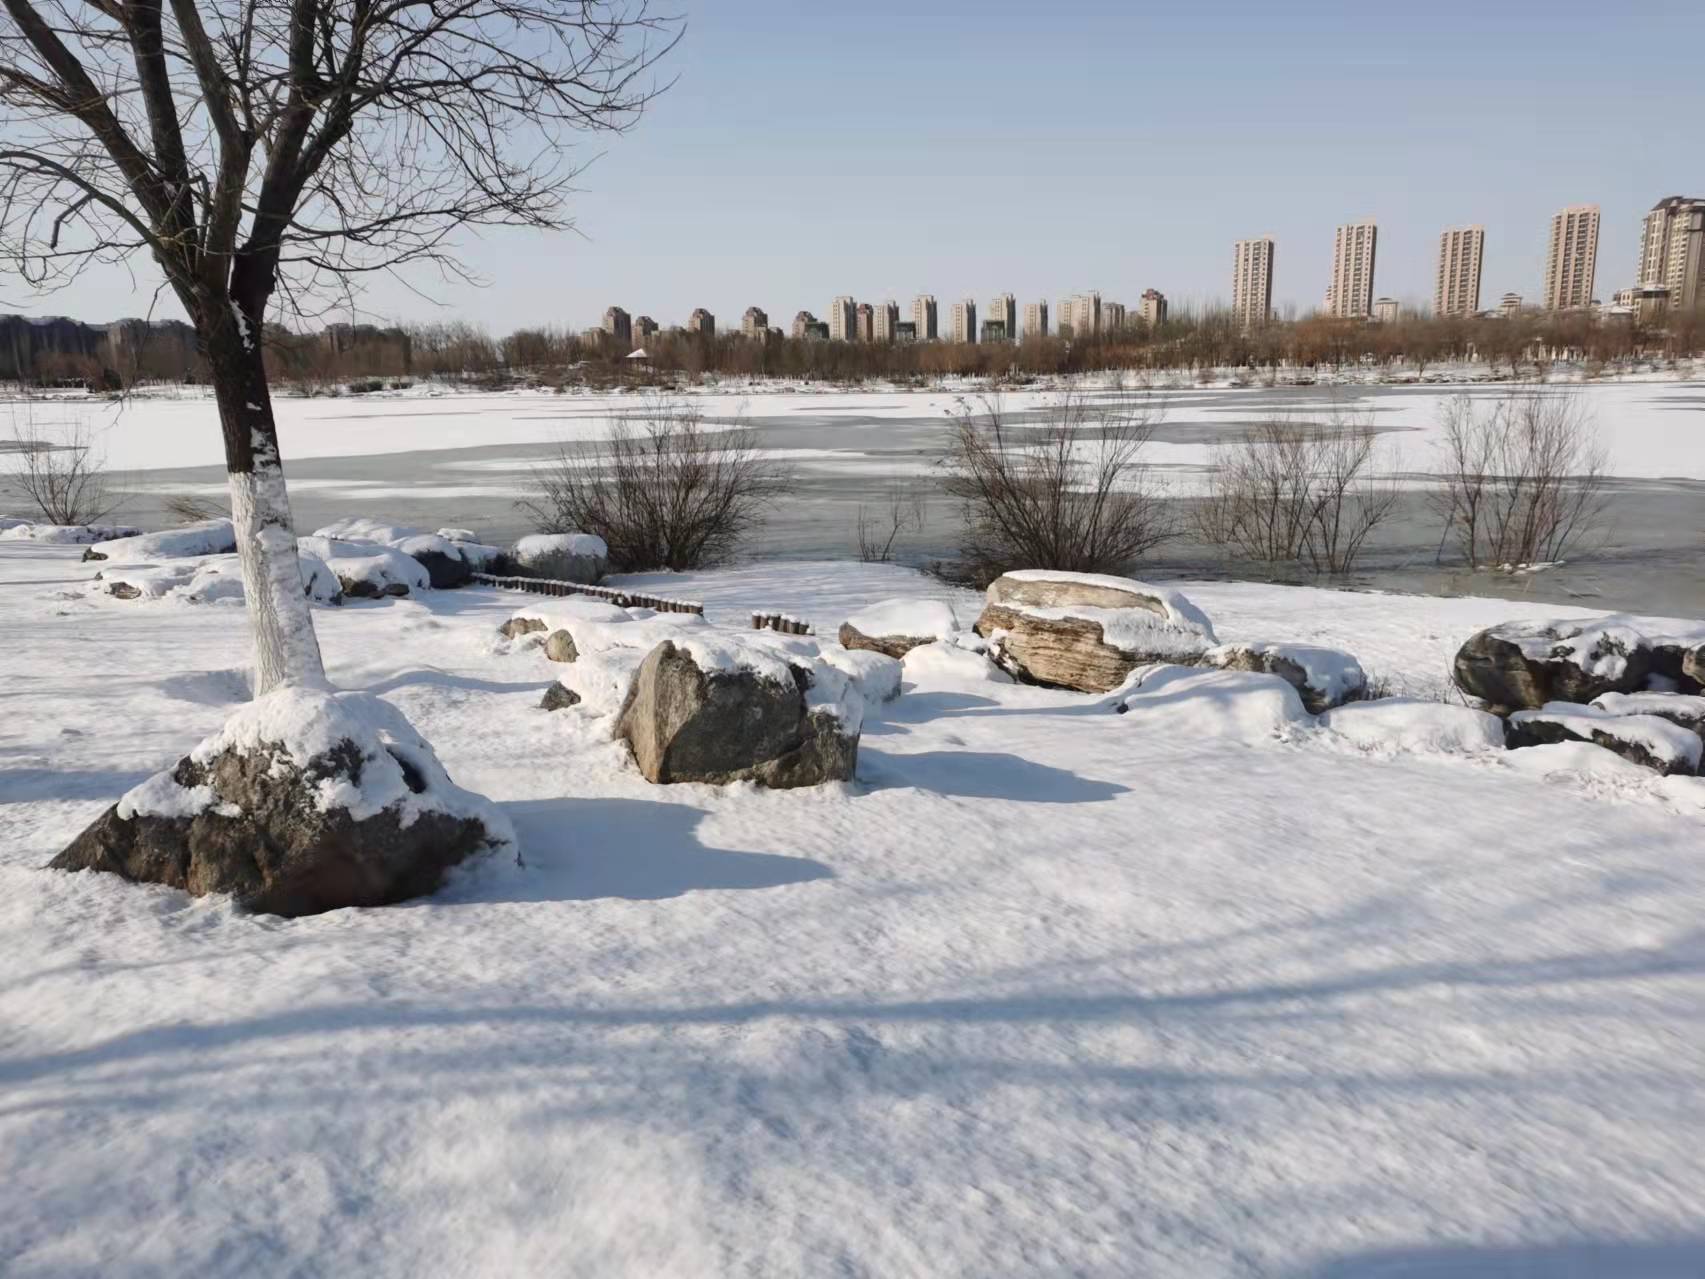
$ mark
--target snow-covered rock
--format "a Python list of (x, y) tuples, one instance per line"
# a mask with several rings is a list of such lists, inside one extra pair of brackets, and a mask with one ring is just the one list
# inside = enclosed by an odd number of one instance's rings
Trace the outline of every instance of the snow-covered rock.
[(973, 632), (961, 632), (945, 639), (910, 650), (901, 662), (903, 678), (914, 687), (922, 689), (966, 687), (981, 684), (1012, 684), (1015, 678), (996, 664), (988, 652), (989, 643)]
[[(127, 600), (168, 600), (191, 603), (243, 602), (244, 592), (239, 556), (233, 554), (169, 560), (162, 564), (118, 565), (102, 569), (90, 587), (93, 592)], [(341, 604), (343, 592), (340, 582), (324, 563), (312, 555), (298, 551), (304, 592), (310, 600), (330, 605)]]
[(1313, 722), (1296, 689), (1286, 680), (1271, 674), (1158, 664), (1138, 669), (1113, 703), (1115, 710), (1127, 715), (1140, 730), (1163, 732), (1190, 740), (1208, 738), (1231, 738), (1252, 743), (1287, 739)]
[(322, 562), (337, 578), (345, 595), (351, 598), (373, 598), (408, 595), (411, 590), (423, 590), (430, 587), (430, 576), (426, 568), (413, 558), (393, 548), (366, 541), (345, 541), (316, 535), (299, 539), (298, 549)]
[(1705, 738), (1705, 696), (1674, 693), (1641, 692), (1630, 694), (1605, 694), (1593, 700), (1591, 706), (1614, 716), (1649, 715), (1668, 720)]
[(1088, 692), (1107, 692), (1120, 686), (1135, 668), (1156, 662), (1195, 663), (1218, 642), (1209, 620), (1179, 592), (1105, 575), (1026, 571), (1005, 574), (988, 587), (986, 606), (976, 624), (976, 632), (991, 640), (995, 659), (1013, 675), (1030, 682)]
[(140, 533), (139, 529), (129, 526), (107, 525), (61, 525), (17, 520), (0, 529), (0, 540), (15, 541), (28, 541), (54, 545), (86, 545), (134, 536)]
[(381, 905), (432, 892), (450, 867), (483, 850), (514, 849), (514, 835), (506, 818), (488, 801), (453, 785), (431, 748), (394, 706), (371, 694), (289, 686), (248, 703), (171, 770), (153, 776), (126, 794), (71, 843), (51, 864), (55, 869), (108, 871), (132, 880), (165, 884), (197, 894), (228, 893), (255, 912), (296, 916), (347, 907)]
[(1588, 703), (1605, 692), (1640, 692), (1654, 673), (1681, 680), (1688, 650), (1703, 639), (1696, 629), (1680, 629), (1621, 613), (1587, 620), (1501, 622), (1474, 635), (1456, 654), (1456, 686), (1497, 709), (1535, 709), (1553, 701)]
[(843, 672), (858, 690), (867, 704), (872, 705), (893, 700), (900, 695), (902, 684), (902, 666), (900, 661), (880, 652), (850, 649), (844, 646), (825, 644), (820, 647), (821, 660)]
[(1348, 703), (1321, 714), (1318, 725), (1356, 750), (1372, 754), (1435, 754), (1472, 755), (1502, 752), (1505, 748), (1505, 725), (1496, 715), (1461, 705), (1399, 697)]
[(679, 644), (666, 640), (645, 656), (618, 718), (617, 734), (629, 743), (640, 771), (652, 783), (752, 781), (771, 788), (789, 788), (852, 779), (864, 704), (844, 672), (823, 662), (809, 667), (784, 662), (777, 654), (704, 634), (692, 634)]
[[(473, 572), (482, 570), (501, 553), (497, 548), (479, 544), (469, 530), (441, 530), (435, 533), (365, 517), (347, 517), (319, 529), (311, 536), (349, 543), (368, 542), (398, 551), (414, 559), (427, 570), (430, 584), (434, 589), (449, 589), (465, 585)], [(466, 534), (465, 538), (447, 536), (451, 533)]]
[(235, 552), (236, 544), (233, 526), (229, 519), (219, 518), (147, 533), (97, 542), (85, 551), (83, 558), (90, 561), (108, 560), (116, 562), (129, 562), (226, 554)]
[(1205, 664), (1222, 669), (1259, 672), (1277, 675), (1296, 687), (1307, 709), (1317, 715), (1363, 694), (1367, 684), (1366, 675), (1356, 658), (1342, 650), (1299, 644), (1239, 642), (1217, 646), (1204, 655)]
[(1699, 735), (1666, 719), (1646, 714), (1618, 715), (1595, 706), (1554, 701), (1539, 709), (1516, 711), (1508, 719), (1508, 743), (1512, 749), (1569, 742), (1581, 742), (1608, 749), (1626, 760), (1664, 775), (1698, 773), (1703, 744)]
[(891, 598), (862, 609), (847, 619), (839, 628), (838, 639), (846, 649), (870, 650), (894, 658), (903, 658), (911, 649), (950, 637), (962, 629), (951, 605), (945, 601)]
[(586, 533), (530, 534), (519, 539), (510, 552), (510, 558), (523, 573), (547, 579), (587, 584), (597, 583), (608, 570), (608, 547), (602, 538)]

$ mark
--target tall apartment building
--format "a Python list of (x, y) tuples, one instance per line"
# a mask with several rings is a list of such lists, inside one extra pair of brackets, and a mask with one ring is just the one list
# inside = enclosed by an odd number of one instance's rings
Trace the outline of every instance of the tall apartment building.
[(855, 309), (856, 333), (857, 340), (864, 343), (869, 343), (873, 341), (874, 333), (874, 308), (868, 303), (858, 303)]
[(1161, 327), (1167, 322), (1168, 304), (1164, 294), (1153, 288), (1144, 290), (1141, 299), (1141, 316), (1148, 328), (1152, 331)]
[(1004, 339), (1010, 341), (1016, 339), (1018, 332), (1018, 316), (1017, 305), (1014, 295), (1010, 293), (1002, 293), (991, 299), (985, 323), (1001, 325)]
[(660, 324), (648, 315), (641, 315), (633, 321), (633, 333), (634, 339), (641, 343), (654, 336), (660, 331)]
[(896, 340), (899, 321), (899, 306), (894, 300), (888, 299), (875, 308), (873, 324), (873, 340), (882, 343), (891, 343)]
[(748, 338), (761, 338), (767, 335), (768, 323), (767, 313), (759, 307), (753, 306), (747, 308), (742, 317), (742, 335)]
[(1543, 301), (1545, 308), (1553, 310), (1586, 307), (1592, 302), (1599, 230), (1600, 212), (1597, 205), (1575, 205), (1561, 210), (1552, 218)]
[(913, 322), (916, 341), (933, 341), (938, 339), (938, 322), (937, 303), (934, 295), (919, 295), (913, 300)]
[(1235, 319), (1245, 328), (1263, 325), (1271, 319), (1275, 240), (1271, 237), (1259, 237), (1236, 242), (1234, 253), (1234, 269), (1232, 310)]
[(792, 324), (791, 336), (796, 339), (805, 339), (815, 336), (820, 323), (814, 315), (806, 309), (797, 312)]
[(832, 300), (828, 319), (830, 340), (849, 342), (856, 340), (857, 306), (854, 298), (849, 295), (843, 295)]
[(1111, 334), (1122, 332), (1126, 328), (1128, 309), (1123, 303), (1107, 302), (1102, 305), (1101, 328), (1102, 333)]
[(1371, 219), (1339, 226), (1335, 234), (1332, 274), (1325, 301), (1326, 313), (1341, 318), (1365, 318), (1372, 315), (1374, 296), (1374, 277), (1377, 226)]
[(975, 343), (977, 339), (977, 309), (973, 299), (967, 298), (953, 304), (951, 312), (951, 340), (956, 343)]
[(612, 306), (606, 309), (603, 319), (603, 330), (625, 351), (632, 348), (632, 323), (629, 313), (619, 306)]
[(1705, 303), (1705, 199), (1674, 196), (1660, 201), (1647, 216), (1643, 224), (1640, 263), (1636, 279), (1637, 287), (1643, 290), (1667, 289), (1669, 307), (1691, 310)]
[(1026, 304), (1024, 314), (1024, 335), (1026, 339), (1045, 336), (1049, 333), (1049, 307), (1045, 300)]
[(1507, 292), (1502, 295), (1498, 309), (1498, 314), (1507, 319), (1520, 313), (1524, 305), (1524, 299), (1521, 295), (1514, 292)]
[(698, 334), (708, 339), (714, 338), (716, 329), (714, 315), (705, 308), (700, 307), (694, 309), (689, 318), (687, 328), (690, 333)]
[(1395, 298), (1383, 297), (1374, 301), (1370, 317), (1377, 323), (1394, 323), (1399, 317), (1401, 309), (1400, 304)]
[(1060, 301), (1057, 322), (1061, 335), (1084, 339), (1098, 335), (1103, 329), (1103, 304), (1099, 291), (1092, 291), (1087, 294), (1071, 296)]
[(1447, 229), (1441, 233), (1435, 282), (1434, 313), (1440, 316), (1470, 316), (1478, 312), (1484, 247), (1484, 228), (1478, 224)]

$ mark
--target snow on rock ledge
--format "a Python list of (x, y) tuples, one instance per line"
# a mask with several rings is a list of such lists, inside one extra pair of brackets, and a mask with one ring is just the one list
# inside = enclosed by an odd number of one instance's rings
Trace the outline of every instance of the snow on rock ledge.
[(1122, 690), (1113, 707), (1146, 731), (1162, 731), (1190, 739), (1230, 738), (1251, 743), (1290, 739), (1297, 730), (1313, 724), (1294, 686), (1278, 676), (1262, 673), (1208, 669), (1162, 664), (1140, 668), (1132, 674), (1131, 691)]
[(84, 552), (83, 559), (87, 561), (108, 560), (122, 562), (229, 554), (237, 550), (232, 521), (220, 518), (147, 533), (98, 542)]
[(1513, 749), (1578, 741), (1602, 747), (1634, 763), (1663, 775), (1699, 773), (1703, 743), (1697, 734), (1666, 719), (1644, 714), (1620, 715), (1592, 706), (1554, 701), (1540, 709), (1518, 711), (1508, 718), (1508, 743)]
[(1218, 642), (1208, 618), (1179, 592), (1107, 575), (1024, 571), (1004, 574), (988, 587), (986, 606), (976, 624), (976, 632), (992, 641), (996, 660), (1016, 677), (1040, 684), (1097, 693), (1115, 690), (1136, 668), (1156, 662), (1195, 663)]
[[(91, 590), (121, 599), (166, 600), (193, 603), (243, 602), (244, 592), (239, 557), (233, 554), (170, 561), (166, 564), (108, 568), (98, 573)], [(301, 550), (298, 555), (305, 596), (316, 602), (333, 605), (342, 603), (343, 593), (340, 582), (323, 561)]]
[(1222, 669), (1257, 672), (1278, 675), (1297, 689), (1306, 707), (1311, 713), (1318, 714), (1358, 697), (1366, 690), (1366, 674), (1355, 657), (1341, 650), (1298, 644), (1266, 643), (1232, 643), (1210, 649), (1204, 656), (1205, 664)]
[(1412, 754), (1479, 755), (1503, 752), (1505, 748), (1505, 729), (1502, 720), (1487, 712), (1448, 703), (1399, 697), (1349, 703), (1326, 712), (1318, 720), (1319, 726), (1358, 752), (1383, 755)]
[(102, 871), (185, 889), (193, 894), (230, 893), (248, 910), (292, 916), (395, 902), (434, 891), (449, 868), (482, 851), (514, 852), (514, 834), (507, 820), (488, 800), (454, 786), (434, 753), (397, 708), (371, 694), (289, 686), (247, 704), (175, 766), (135, 787), (72, 842), (51, 864), (54, 869)]
[(346, 541), (316, 535), (299, 539), (298, 550), (319, 560), (336, 576), (345, 595), (351, 598), (377, 598), (385, 596), (406, 596), (410, 591), (430, 588), (431, 580), (428, 571), (419, 561), (393, 548), (366, 541)]
[(131, 526), (79, 525), (60, 525), (34, 522), (7, 517), (0, 525), (0, 540), (13, 541), (28, 541), (53, 545), (86, 545), (139, 535), (140, 530)]

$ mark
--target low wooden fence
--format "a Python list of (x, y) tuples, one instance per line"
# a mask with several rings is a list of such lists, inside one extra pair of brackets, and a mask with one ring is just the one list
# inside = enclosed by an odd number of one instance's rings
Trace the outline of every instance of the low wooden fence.
[(804, 620), (782, 613), (768, 613), (754, 610), (751, 614), (751, 627), (755, 630), (767, 629), (793, 635), (809, 636), (814, 634), (812, 627)]
[(703, 614), (704, 606), (701, 602), (673, 600), (615, 588), (602, 587), (551, 579), (516, 576), (500, 576), (476, 572), (471, 577), (478, 584), (547, 596), (584, 596), (605, 601), (624, 608), (647, 608), (657, 612)]

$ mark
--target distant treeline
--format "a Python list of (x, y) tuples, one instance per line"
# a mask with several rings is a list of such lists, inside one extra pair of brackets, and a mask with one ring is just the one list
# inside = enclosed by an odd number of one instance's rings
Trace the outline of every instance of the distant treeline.
[[(856, 382), (866, 380), (920, 381), (947, 375), (1005, 378), (1118, 370), (1169, 373), (1230, 368), (1262, 369), (1400, 365), (1424, 374), (1429, 366), (1474, 359), (1515, 376), (1527, 365), (1562, 358), (1597, 364), (1693, 357), (1705, 351), (1705, 310), (1648, 318), (1628, 314), (1523, 310), (1507, 316), (1441, 317), (1407, 314), (1383, 323), (1312, 316), (1244, 330), (1228, 312), (1185, 313), (1151, 329), (1139, 320), (1116, 331), (1083, 336), (1040, 336), (1013, 343), (861, 343), (728, 332), (712, 335), (675, 330), (646, 336), (641, 360), (604, 332), (531, 327), (497, 338), (475, 324), (450, 323), (399, 328), (335, 325), (312, 335), (269, 329), (265, 351), (273, 379), (308, 389), (376, 389), (400, 379), (437, 378), (501, 385), (520, 379), (537, 383), (659, 383), (711, 374)], [(142, 381), (203, 381), (206, 372), (187, 325), (125, 321), (108, 327), (0, 316), (0, 379), (116, 388)]]

